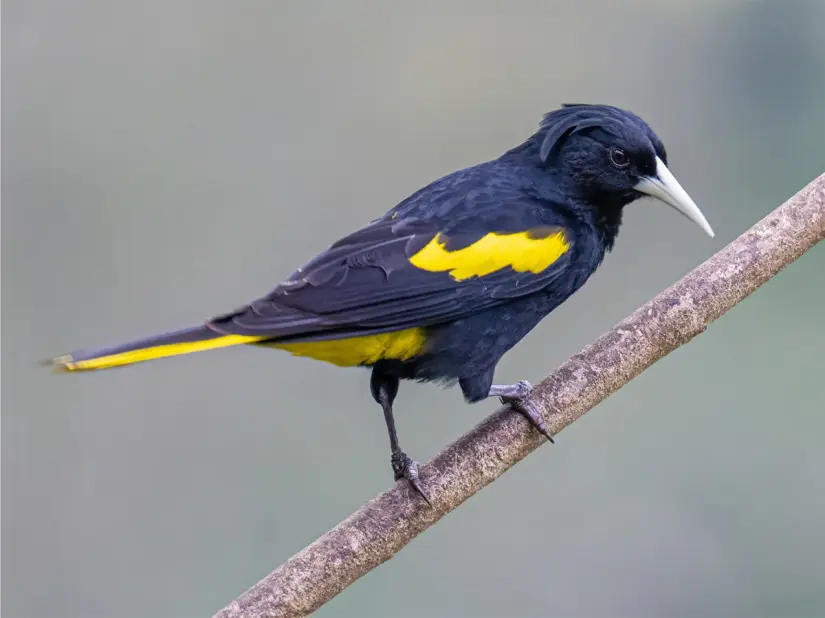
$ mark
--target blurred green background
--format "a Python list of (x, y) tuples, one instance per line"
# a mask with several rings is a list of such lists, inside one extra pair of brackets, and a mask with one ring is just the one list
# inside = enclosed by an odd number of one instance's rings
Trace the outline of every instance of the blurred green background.
[[(391, 483), (384, 423), (368, 392), (367, 371), (339, 369), (272, 350), (231, 349), (94, 374), (56, 376), (33, 364), (40, 358), (192, 324), (259, 296), (340, 235), (375, 217), (436, 176), (497, 156), (533, 132), (542, 114), (564, 102), (606, 102), (628, 107), (647, 119), (666, 142), (673, 171), (718, 232), (714, 241), (669, 208), (647, 199), (630, 206), (617, 248), (591, 282), (504, 358), (499, 381), (540, 377), (738, 235), (825, 169), (825, 1), (696, 1), (332, 2), (5, 0), (2, 19), (2, 520), (3, 615), (7, 618), (123, 618), (208, 616)], [(817, 247), (689, 344), (667, 357), (513, 470), (322, 609), (319, 616), (813, 617), (825, 615), (825, 395), (822, 372), (825, 247)], [(397, 408), (402, 444), (416, 459), (426, 460), (497, 407), (494, 402), (465, 406), (458, 391), (404, 384)]]

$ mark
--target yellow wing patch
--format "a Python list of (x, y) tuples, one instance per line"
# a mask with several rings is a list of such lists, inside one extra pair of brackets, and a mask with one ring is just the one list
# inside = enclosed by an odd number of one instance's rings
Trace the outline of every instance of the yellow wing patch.
[(439, 233), (425, 246), (410, 258), (410, 262), (416, 267), (426, 271), (439, 272), (449, 271), (454, 280), (460, 281), (474, 277), (484, 276), (507, 267), (519, 272), (541, 273), (567, 252), (570, 246), (562, 230), (554, 228), (546, 230), (545, 236), (538, 236), (543, 230), (531, 230), (509, 234), (489, 233), (470, 245), (456, 250), (446, 249), (446, 242)]
[(263, 344), (288, 351), (295, 355), (308, 357), (345, 367), (374, 364), (382, 360), (407, 360), (422, 352), (427, 344), (424, 329), (414, 328), (394, 332), (333, 340), (292, 343), (279, 343)]

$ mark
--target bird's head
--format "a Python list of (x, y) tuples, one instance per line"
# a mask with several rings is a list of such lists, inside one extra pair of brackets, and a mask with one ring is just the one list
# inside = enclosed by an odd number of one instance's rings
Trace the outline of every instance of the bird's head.
[(677, 210), (713, 237), (714, 233), (703, 214), (667, 167), (667, 156), (663, 143), (647, 123), (633, 113), (615, 107), (603, 105), (569, 104), (545, 115), (538, 133), (539, 143), (539, 155), (543, 164), (559, 171), (587, 201), (598, 207), (620, 208), (645, 195), (654, 197)]

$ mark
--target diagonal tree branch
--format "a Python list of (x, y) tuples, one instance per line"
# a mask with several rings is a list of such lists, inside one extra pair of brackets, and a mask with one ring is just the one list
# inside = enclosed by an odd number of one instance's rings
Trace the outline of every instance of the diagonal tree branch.
[[(709, 325), (825, 237), (825, 173), (729, 245), (617, 325), (537, 385), (530, 399), (539, 406), (551, 432), (556, 434), (671, 351), (703, 332)], [(420, 470), (422, 482), (432, 501), (432, 509), (411, 493), (404, 481), (362, 506), (359, 510), (297, 554), (216, 614), (216, 618), (296, 618), (310, 614), (366, 573), (394, 556), (410, 541), (537, 448), (545, 441), (523, 418), (502, 408), (450, 445)]]

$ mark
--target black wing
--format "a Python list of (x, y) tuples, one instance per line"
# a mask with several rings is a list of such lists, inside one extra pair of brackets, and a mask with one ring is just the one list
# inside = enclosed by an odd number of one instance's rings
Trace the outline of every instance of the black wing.
[(391, 214), (342, 239), (297, 271), (267, 295), (232, 313), (215, 318), (208, 325), (223, 333), (266, 337), (279, 340), (300, 341), (346, 337), (433, 325), (461, 318), (550, 286), (569, 266), (572, 239), (563, 226), (541, 223), (531, 216), (492, 217), (487, 225), (482, 212), (461, 222), (414, 219), (394, 220)]

